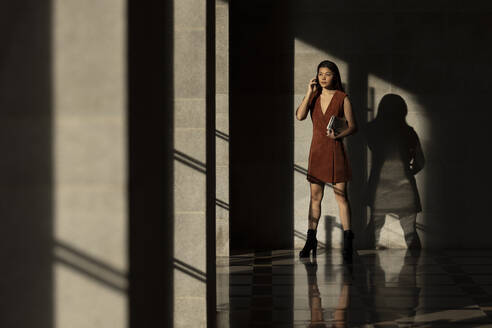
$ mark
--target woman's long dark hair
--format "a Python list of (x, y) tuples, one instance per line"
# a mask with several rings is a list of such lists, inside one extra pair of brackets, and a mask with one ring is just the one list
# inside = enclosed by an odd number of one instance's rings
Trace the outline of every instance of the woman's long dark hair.
[[(326, 67), (330, 69), (334, 74), (334, 79), (331, 81), (334, 81), (333, 85), (334, 89), (339, 90), (343, 92), (345, 92), (345, 91), (342, 84), (340, 75), (339, 70), (337, 66), (334, 62), (327, 60), (325, 60), (320, 63), (319, 64), (317, 68), (316, 78), (317, 78), (319, 73), (319, 69), (322, 67)], [(321, 85), (318, 82), (317, 88), (314, 93), (314, 96), (309, 106), (310, 110), (314, 108), (314, 105), (317, 100), (317, 98), (321, 95), (322, 89)]]
[[(317, 70), (316, 77), (318, 76), (320, 68), (325, 67), (329, 69), (334, 73), (334, 86), (333, 84), (334, 89), (339, 90), (343, 92), (345, 92), (345, 91), (342, 84), (340, 75), (339, 70), (337, 66), (334, 62), (327, 60), (325, 60), (318, 64)], [(318, 84), (318, 93), (321, 92), (322, 87)]]

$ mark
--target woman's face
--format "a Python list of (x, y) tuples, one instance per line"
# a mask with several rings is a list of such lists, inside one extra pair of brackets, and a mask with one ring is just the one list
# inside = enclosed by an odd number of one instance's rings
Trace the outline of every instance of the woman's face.
[(326, 88), (330, 87), (332, 84), (334, 80), (334, 74), (329, 68), (325, 67), (321, 67), (318, 72), (318, 79), (321, 87)]

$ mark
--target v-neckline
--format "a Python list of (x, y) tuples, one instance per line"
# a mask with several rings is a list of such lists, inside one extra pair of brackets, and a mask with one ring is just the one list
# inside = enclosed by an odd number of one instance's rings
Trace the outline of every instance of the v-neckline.
[(334, 97), (337, 92), (337, 90), (334, 91), (336, 92), (334, 92), (326, 109), (325, 112), (323, 112), (321, 102), (321, 94), (319, 98), (320, 107), (322, 115), (322, 116), (326, 116), (325, 115), (329, 108), (332, 102)]

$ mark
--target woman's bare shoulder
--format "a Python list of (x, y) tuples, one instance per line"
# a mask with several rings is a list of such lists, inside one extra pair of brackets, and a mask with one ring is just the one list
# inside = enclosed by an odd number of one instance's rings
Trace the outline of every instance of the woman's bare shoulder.
[(350, 104), (350, 102), (349, 95), (347, 93), (343, 93), (343, 97), (342, 100), (343, 98), (343, 103), (346, 104)]

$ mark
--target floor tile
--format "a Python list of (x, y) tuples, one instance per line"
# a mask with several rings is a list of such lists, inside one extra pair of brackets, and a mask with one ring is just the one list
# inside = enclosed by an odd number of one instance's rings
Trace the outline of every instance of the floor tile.
[(226, 298), (221, 293), (221, 302), (217, 307), (220, 327), (340, 327), (433, 327), (492, 327), (492, 250), (450, 250), (435, 252), (420, 251), (420, 255), (403, 250), (369, 250), (356, 252), (352, 263), (344, 263), (339, 250), (326, 249), (319, 253), (316, 259), (298, 259), (298, 250), (280, 250), (272, 252), (261, 252), (217, 258), (218, 291), (224, 291)]

